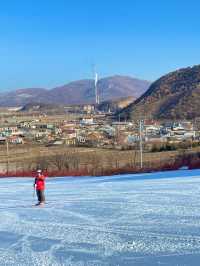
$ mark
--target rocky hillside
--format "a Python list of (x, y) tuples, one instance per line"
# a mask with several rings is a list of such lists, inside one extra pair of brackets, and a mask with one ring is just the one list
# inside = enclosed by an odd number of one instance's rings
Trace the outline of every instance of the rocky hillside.
[(200, 65), (196, 66), (178, 70), (162, 77), (151, 85), (149, 89), (139, 98), (133, 103), (128, 106), (127, 108), (123, 109), (121, 115), (124, 117), (131, 119), (144, 118), (167, 119), (192, 119), (196, 117), (200, 117)]
[[(35, 103), (62, 104), (66, 105), (79, 104), (94, 103), (95, 99), (94, 80), (78, 80), (80, 81), (75, 81), (63, 86), (57, 87), (50, 90), (40, 89), (23, 89), (0, 94), (0, 106), (23, 106), (29, 103)], [(100, 96), (100, 102), (104, 101), (122, 98), (132, 96), (137, 98), (145, 92), (148, 88), (150, 84), (148, 81), (140, 80), (129, 77), (123, 76), (115, 76), (104, 78), (99, 80), (98, 85)]]

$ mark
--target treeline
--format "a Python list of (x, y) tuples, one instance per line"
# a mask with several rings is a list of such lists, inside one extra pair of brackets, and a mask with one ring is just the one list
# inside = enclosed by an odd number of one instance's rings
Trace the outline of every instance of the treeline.
[(22, 167), (15, 170), (8, 171), (0, 174), (1, 177), (8, 177), (6, 176), (15, 177), (23, 177), (34, 176), (36, 169), (41, 168), (49, 177), (58, 176), (100, 176), (122, 174), (141, 173), (158, 171), (175, 170), (179, 169), (183, 166), (187, 166), (188, 169), (200, 168), (200, 152), (187, 153), (186, 151), (180, 151), (176, 156), (168, 158), (158, 160), (154, 160), (144, 161), (142, 169), (141, 170), (140, 164), (132, 152), (127, 154), (126, 163), (121, 163), (120, 152), (117, 156), (113, 154), (108, 155), (98, 154), (94, 152), (90, 156), (86, 155), (87, 158), (81, 158), (79, 154), (75, 152), (69, 153), (69, 152), (46, 157), (38, 157), (33, 161), (26, 165), (26, 167)]
[(150, 151), (153, 152), (157, 152), (170, 151), (174, 151), (178, 150), (194, 148), (200, 146), (200, 144), (199, 142), (189, 141), (182, 141), (184, 142), (180, 142), (174, 143), (175, 142), (169, 143), (171, 142), (163, 143), (154, 143), (151, 147)]

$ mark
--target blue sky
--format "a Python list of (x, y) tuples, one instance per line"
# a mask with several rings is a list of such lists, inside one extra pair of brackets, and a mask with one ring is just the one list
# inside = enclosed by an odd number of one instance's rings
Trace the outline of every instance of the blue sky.
[(42, 87), (49, 88), (66, 83), (73, 80), (92, 77), (92, 65), (95, 64), (101, 77), (117, 74), (128, 75), (153, 81), (162, 75), (178, 68), (200, 64), (200, 20), (199, 16), (200, 4), (197, 0), (131, 0), (106, 0), (97, 1), (85, 0), (9, 0), (0, 2), (0, 90), (15, 89), (29, 87)]

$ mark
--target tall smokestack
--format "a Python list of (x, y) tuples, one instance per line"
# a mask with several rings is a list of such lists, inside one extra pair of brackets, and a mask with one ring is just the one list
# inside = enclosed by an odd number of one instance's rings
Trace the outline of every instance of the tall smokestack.
[(96, 104), (99, 104), (99, 100), (98, 87), (98, 75), (95, 71), (95, 100)]

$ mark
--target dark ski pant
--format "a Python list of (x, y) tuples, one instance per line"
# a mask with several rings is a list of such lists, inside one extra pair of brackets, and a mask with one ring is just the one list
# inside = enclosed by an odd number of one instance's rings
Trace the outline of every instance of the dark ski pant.
[(45, 199), (44, 190), (36, 190), (38, 201), (39, 203), (44, 202), (45, 202)]

